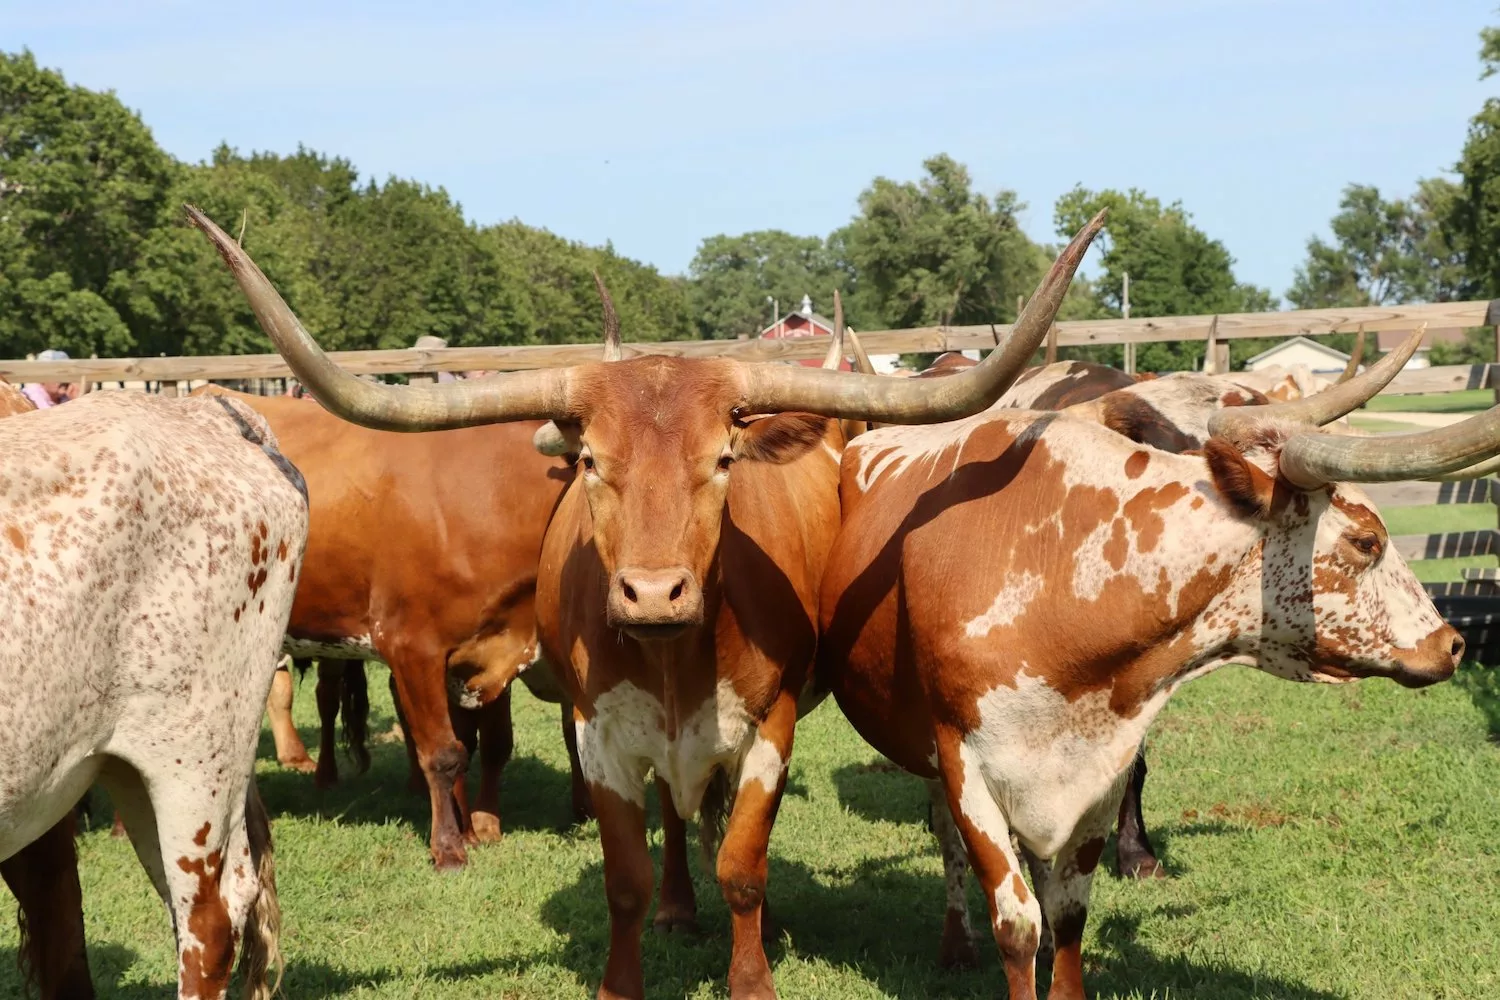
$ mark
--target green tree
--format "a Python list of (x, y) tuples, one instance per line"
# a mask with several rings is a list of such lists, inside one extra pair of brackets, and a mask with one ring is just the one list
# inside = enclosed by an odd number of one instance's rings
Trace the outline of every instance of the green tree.
[(1374, 186), (1352, 184), (1346, 188), (1331, 226), (1334, 241), (1331, 245), (1316, 237), (1308, 241), (1308, 260), (1298, 271), (1287, 298), (1299, 308), (1362, 306), (1409, 302), (1449, 300), (1458, 294), (1463, 282), (1463, 262), (1444, 223), (1459, 192), (1456, 185), (1439, 177), (1420, 181), (1416, 193), (1409, 199), (1384, 200)]
[[(1489, 97), (1470, 122), (1467, 138), (1456, 168), (1460, 176), (1459, 189), (1447, 215), (1453, 239), (1465, 258), (1465, 279), (1463, 290), (1466, 295), (1495, 297), (1500, 289), (1500, 98)], [(1500, 71), (1500, 28), (1488, 27), (1481, 31), (1481, 80)]]
[(845, 272), (839, 268), (823, 238), (797, 236), (778, 230), (762, 230), (736, 236), (716, 235), (703, 240), (688, 269), (692, 285), (692, 307), (700, 336), (711, 339), (757, 334), (771, 322), (771, 305), (766, 299), (778, 300), (783, 314), (794, 308), (804, 295), (810, 295), (826, 312), (831, 310), (831, 290), (845, 287)]
[[(1275, 308), (1276, 300), (1268, 290), (1235, 280), (1232, 257), (1224, 245), (1197, 228), (1180, 202), (1167, 205), (1137, 189), (1090, 191), (1080, 186), (1060, 197), (1053, 216), (1058, 234), (1069, 238), (1101, 209), (1109, 209), (1107, 226), (1096, 242), (1102, 253), (1102, 273), (1092, 286), (1096, 305), (1107, 316), (1122, 316), (1125, 276), (1129, 274), (1131, 317), (1146, 317), (1260, 311)], [(1137, 348), (1137, 367), (1144, 372), (1201, 368), (1204, 351), (1202, 343), (1148, 343)], [(1121, 347), (1087, 349), (1098, 360), (1119, 365), (1123, 352)], [(1235, 340), (1231, 345), (1236, 358), (1257, 352), (1253, 344)]]
[(144, 239), (162, 220), (178, 170), (174, 161), (157, 147), (147, 127), (112, 94), (68, 85), (62, 74), (39, 67), (30, 51), (12, 55), (0, 52), (0, 351), (15, 356), (58, 345), (77, 355), (122, 353), (132, 348), (142, 332), (142, 319), (132, 314), (124, 295)]
[(925, 176), (918, 182), (898, 182), (880, 177), (859, 197), (859, 215), (829, 240), (834, 259), (848, 272), (842, 286), (850, 290), (846, 311), (853, 325), (874, 328), (904, 328), (946, 322), (955, 325), (1013, 320), (1017, 296), (1030, 293), (1046, 265), (1045, 253), (1021, 231), (1016, 217), (1024, 207), (1013, 192), (1001, 191), (992, 198), (973, 192), (968, 170), (945, 154), (924, 161)]

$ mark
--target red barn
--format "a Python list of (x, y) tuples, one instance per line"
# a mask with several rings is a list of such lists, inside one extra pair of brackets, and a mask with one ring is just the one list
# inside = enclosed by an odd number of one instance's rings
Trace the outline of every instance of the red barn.
[[(781, 318), (775, 323), (761, 331), (759, 337), (767, 339), (816, 336), (831, 336), (833, 332), (833, 322), (813, 311), (810, 297), (804, 295), (800, 309)], [(822, 363), (820, 359), (802, 359), (796, 363), (809, 367), (819, 367)], [(846, 371), (852, 370), (847, 358), (841, 362), (840, 369)]]

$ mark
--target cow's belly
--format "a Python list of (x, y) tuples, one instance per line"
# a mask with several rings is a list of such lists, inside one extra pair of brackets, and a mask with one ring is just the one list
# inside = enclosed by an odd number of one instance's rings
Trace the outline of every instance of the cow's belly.
[(656, 696), (627, 681), (617, 685), (594, 700), (594, 717), (577, 724), (580, 757), (586, 779), (640, 805), (644, 800), (644, 776), (649, 768), (669, 783), (679, 816), (691, 817), (698, 811), (706, 788), (716, 770), (726, 771), (732, 787), (738, 782), (741, 766), (756, 737), (756, 723), (729, 682), (720, 680), (714, 696), (680, 716), (675, 737), (668, 734), (664, 706)]
[(289, 635), (284, 637), (282, 647), (283, 653), (296, 659), (316, 659), (379, 660), (381, 656), (375, 651), (371, 635), (318, 640), (300, 638)]
[(53, 767), (25, 774), (7, 767), (7, 773), (0, 776), (0, 861), (9, 858), (47, 831), (80, 800), (97, 777), (103, 759), (99, 755), (74, 751), (64, 755)]
[(1110, 707), (1108, 689), (1069, 701), (1036, 677), (1018, 674), (1016, 688), (1000, 685), (983, 695), (976, 706), (980, 724), (964, 736), (965, 786), (973, 776), (967, 769), (975, 768), (1005, 816), (1011, 831), (1033, 852), (1043, 858), (1053, 857), (1071, 838), (1083, 816), (1116, 797), (1146, 729), (1160, 706), (1156, 700), (1131, 719), (1120, 718)]

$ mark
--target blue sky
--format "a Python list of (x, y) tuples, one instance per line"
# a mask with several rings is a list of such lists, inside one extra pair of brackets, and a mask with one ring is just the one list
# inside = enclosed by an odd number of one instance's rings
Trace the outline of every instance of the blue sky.
[(765, 228), (824, 235), (852, 216), (858, 194), (875, 175), (914, 179), (925, 157), (945, 151), (969, 166), (981, 190), (1014, 189), (1029, 205), (1022, 224), (1038, 239), (1053, 239), (1052, 204), (1071, 186), (1138, 188), (1183, 205), (1236, 256), (1238, 276), (1284, 293), (1311, 234), (1325, 231), (1344, 184), (1360, 180), (1395, 196), (1456, 161), (1468, 120), (1500, 80), (1478, 81), (1477, 30), (1500, 19), (1495, 0), (1112, 0), (926, 0), (920, 3), (761, 0), (757, 3), (645, 2), (455, 3), (325, 2), (191, 3), (168, 0), (0, 1), (0, 50), (27, 48), (76, 83), (117, 92), (178, 158), (202, 161), (222, 139), (242, 149), (292, 151), (300, 144), (350, 158), (366, 176), (401, 175), (447, 188), (477, 223), (516, 218), (681, 272), (705, 235)]

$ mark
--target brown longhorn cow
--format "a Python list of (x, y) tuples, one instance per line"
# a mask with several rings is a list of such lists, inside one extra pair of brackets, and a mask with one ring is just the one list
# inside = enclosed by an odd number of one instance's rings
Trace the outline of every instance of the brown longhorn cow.
[[(1391, 440), (1322, 434), (1317, 428), (1359, 405), (1394, 376), (1419, 341), (1415, 338), (1365, 374), (1304, 401), (1216, 412), (1204, 452), (1182, 456), (1139, 445), (1097, 424), (1062, 414), (996, 410), (942, 426), (874, 430), (846, 448), (840, 473), (844, 521), (824, 578), (819, 662), (843, 711), (868, 742), (905, 769), (932, 780), (948, 878), (962, 880), (966, 855), (981, 881), (1013, 1000), (1034, 1000), (1036, 952), (1045, 917), (1054, 945), (1052, 998), (1083, 997), (1080, 949), (1091, 880), (1140, 741), (1151, 721), (1180, 683), (1229, 662), (1247, 663), (1288, 679), (1334, 682), (1381, 675), (1415, 688), (1451, 677), (1464, 647), (1390, 543), (1380, 516), (1354, 482), (1415, 478), (1457, 470), (1500, 449), (1500, 408), (1454, 428)], [(949, 960), (972, 957), (966, 911), (949, 910), (942, 951)], [(1020, 871), (1024, 856), (1034, 881), (1029, 890)]]
[(987, 408), (1009, 386), (1043, 338), (1103, 214), (1075, 238), (1049, 272), (1007, 340), (969, 372), (941, 380), (902, 380), (790, 366), (652, 356), (618, 360), (618, 327), (606, 326), (607, 363), (508, 374), (477, 382), (398, 388), (366, 383), (343, 372), (324, 355), (243, 250), (200, 212), (188, 210), (228, 263), (263, 327), (304, 384), (334, 412), (355, 422), (395, 430), (431, 430), (522, 419), (552, 419), (571, 442), (581, 468), (547, 531), (538, 582), (538, 620), (545, 648), (574, 707), (579, 753), (600, 829), (612, 937), (600, 997), (641, 997), (644, 993), (639, 939), (652, 894), (652, 868), (645, 839), (644, 779), (654, 769), (677, 823), (703, 808), (709, 829), (727, 812), (716, 872), (734, 923), (729, 985), (732, 997), (774, 997), (774, 984), (761, 941), (770, 829), (783, 791), (797, 712), (816, 645), (816, 601), (825, 555), (838, 524), (837, 465), (842, 434), (838, 419), (914, 424), (963, 418)]
[[(322, 787), (338, 780), (332, 737), (340, 679), (358, 687), (363, 660), (377, 659), (389, 664), (403, 724), (431, 800), (431, 857), (439, 869), (463, 866), (466, 842), (487, 842), (500, 838), (499, 779), (512, 745), (509, 682), (536, 659), (535, 605), (536, 570), (544, 529), (572, 473), (563, 462), (539, 454), (531, 443), (537, 422), (461, 428), (428, 435), (400, 434), (353, 425), (316, 404), (288, 397), (261, 397), (212, 389), (247, 404), (268, 420), (285, 454), (306, 476), (310, 501), (309, 542), (283, 649), (296, 656), (320, 658), (319, 705), (325, 729), (317, 776)], [(479, 794), (470, 810), (463, 779), (477, 740), (482, 764)], [(278, 755), (287, 736), (278, 732)]]

